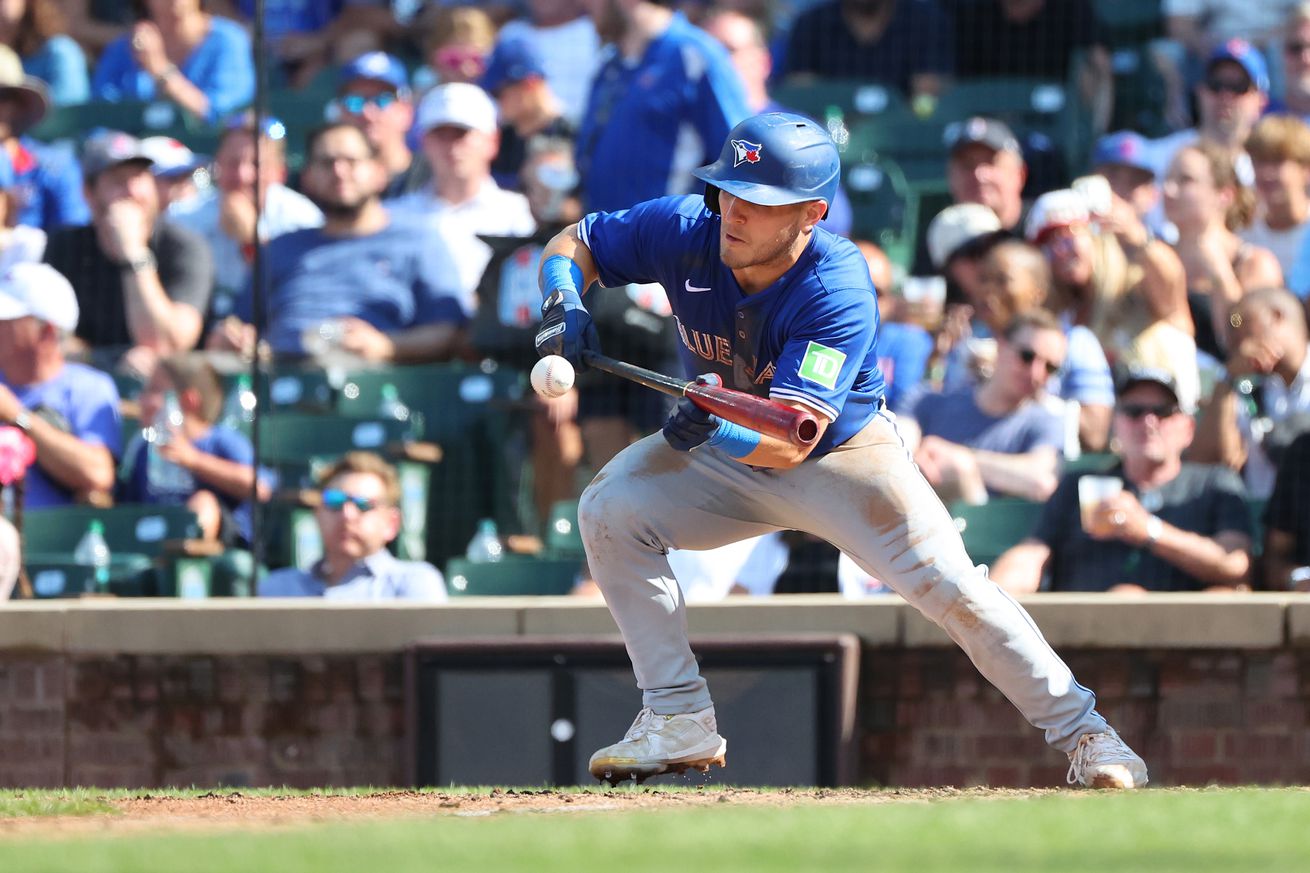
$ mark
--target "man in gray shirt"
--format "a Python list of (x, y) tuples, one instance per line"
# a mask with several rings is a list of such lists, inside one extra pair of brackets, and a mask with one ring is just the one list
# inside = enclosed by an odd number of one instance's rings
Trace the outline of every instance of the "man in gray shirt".
[(355, 602), (393, 600), (444, 601), (447, 595), (442, 574), (427, 562), (399, 561), (385, 547), (400, 533), (400, 485), (395, 470), (379, 456), (368, 452), (349, 452), (321, 476), (322, 498), (316, 513), (325, 555), (307, 572), (293, 567), (274, 571), (259, 586), (260, 597), (322, 597), (326, 599)]

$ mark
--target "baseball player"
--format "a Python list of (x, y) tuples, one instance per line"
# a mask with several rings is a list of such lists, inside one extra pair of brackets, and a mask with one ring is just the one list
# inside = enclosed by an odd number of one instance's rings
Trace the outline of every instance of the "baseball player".
[(584, 370), (583, 351), (598, 351), (598, 336), (580, 296), (594, 280), (606, 286), (658, 281), (668, 290), (688, 372), (813, 412), (820, 420), (820, 438), (807, 450), (705, 413), (684, 398), (662, 430), (623, 450), (599, 472), (580, 498), (579, 523), (590, 566), (623, 635), (645, 703), (623, 740), (594, 753), (590, 773), (609, 783), (725, 764), (726, 741), (719, 735), (710, 694), (688, 644), (684, 599), (665, 554), (671, 548), (704, 549), (780, 529), (807, 531), (830, 541), (949, 633), (976, 665), (1071, 762), (1067, 780), (1089, 786), (1131, 788), (1147, 783), (1146, 766), (1096, 711), (1093, 693), (1079, 684), (1024, 611), (969, 559), (951, 518), (911, 460), (883, 403), (883, 381), (876, 364), (877, 306), (867, 267), (856, 246), (817, 227), (836, 189), (840, 168), (838, 150), (824, 129), (800, 115), (770, 113), (750, 117), (732, 129), (717, 161), (694, 172), (706, 185), (705, 195), (654, 199), (617, 213), (593, 213), (554, 237), (542, 255), (543, 318), (535, 342), (539, 355), (560, 354)]

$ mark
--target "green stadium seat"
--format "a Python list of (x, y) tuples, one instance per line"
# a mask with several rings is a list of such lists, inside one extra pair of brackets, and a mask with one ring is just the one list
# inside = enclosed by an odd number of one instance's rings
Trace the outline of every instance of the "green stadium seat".
[(1110, 452), (1084, 452), (1078, 458), (1064, 461), (1060, 471), (1061, 475), (1072, 473), (1103, 473), (1115, 466), (1118, 462), (1118, 456)]
[(162, 554), (165, 543), (199, 537), (199, 528), (195, 516), (189, 509), (181, 506), (123, 504), (110, 507), (98, 507), (78, 505), (27, 510), (23, 516), (24, 547), (29, 553), (62, 554), (71, 555), (92, 520), (100, 520), (104, 526), (104, 536), (112, 554), (139, 554), (153, 557)]
[(977, 564), (991, 564), (1005, 551), (1029, 535), (1043, 507), (1043, 503), (1014, 498), (994, 498), (981, 507), (957, 503), (951, 510), (957, 528), (960, 532), (969, 555)]
[(536, 557), (510, 554), (497, 562), (479, 563), (471, 562), (464, 558), (452, 558), (446, 563), (445, 577), (448, 591), (451, 596), (566, 595), (572, 591), (581, 565), (577, 559)]
[(851, 136), (844, 160), (850, 161), (868, 161), (877, 156), (894, 161), (910, 184), (917, 189), (919, 185), (940, 187), (944, 189), (948, 152), (944, 139), (945, 123), (935, 118), (921, 119), (909, 116), (890, 119), (866, 120), (850, 125)]
[(260, 457), (270, 463), (289, 462), (307, 462), (312, 458), (338, 456), (352, 450), (367, 450), (385, 454), (413, 439), (407, 422), (374, 418), (353, 418), (341, 415), (319, 415), (291, 412), (273, 412), (260, 417)]
[(1129, 44), (1145, 42), (1165, 35), (1163, 0), (1094, 0), (1093, 6), (1101, 39), (1113, 49)]
[(895, 87), (863, 80), (822, 80), (805, 83), (783, 83), (770, 89), (770, 96), (777, 104), (807, 115), (821, 122), (826, 122), (828, 112), (834, 108), (841, 112), (847, 126), (857, 119), (904, 115), (910, 111), (905, 96)]
[(884, 250), (892, 261), (908, 271), (912, 265), (916, 250), (916, 233), (919, 221), (918, 196), (911, 188), (899, 166), (891, 159), (873, 153), (843, 161), (843, 182), (853, 210), (852, 236), (874, 242)]
[(1167, 85), (1153, 58), (1148, 43), (1123, 45), (1111, 53), (1114, 98), (1112, 115), (1109, 126), (1110, 130), (1132, 129), (1150, 137), (1160, 137), (1170, 132), (1170, 126), (1165, 117), (1165, 105), (1167, 101)]
[(578, 525), (578, 500), (573, 500), (557, 501), (551, 508), (544, 540), (544, 550), (547, 555), (559, 557), (580, 557), (584, 555), (584, 549)]
[(156, 577), (154, 561), (146, 555), (116, 552), (111, 555), (108, 592), (97, 592), (93, 566), (75, 563), (70, 552), (47, 553), (31, 551), (25, 553), (23, 562), (35, 597), (42, 599), (50, 598), (77, 597), (87, 594), (106, 593), (117, 596), (150, 596), (155, 594)]

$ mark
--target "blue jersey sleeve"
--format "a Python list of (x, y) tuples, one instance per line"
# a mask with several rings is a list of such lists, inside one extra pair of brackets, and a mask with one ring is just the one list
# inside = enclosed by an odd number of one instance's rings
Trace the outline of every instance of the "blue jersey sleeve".
[(682, 196), (660, 198), (640, 203), (628, 209), (610, 213), (593, 213), (584, 217), (578, 224), (579, 236), (591, 252), (598, 269), (602, 286), (613, 287), (634, 283), (641, 284), (661, 281), (661, 268), (667, 268), (671, 254), (682, 250), (677, 244), (693, 218), (706, 212), (702, 198)]
[(802, 403), (833, 421), (837, 418), (866, 358), (875, 342), (878, 311), (874, 294), (868, 288), (832, 292), (823, 298), (823, 305), (812, 307), (804, 321), (790, 335), (776, 366), (769, 395), (775, 399)]

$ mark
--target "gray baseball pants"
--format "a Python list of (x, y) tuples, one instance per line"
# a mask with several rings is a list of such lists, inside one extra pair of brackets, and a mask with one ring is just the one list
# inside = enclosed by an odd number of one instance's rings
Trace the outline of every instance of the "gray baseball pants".
[(1023, 608), (973, 564), (947, 510), (915, 466), (886, 411), (842, 447), (790, 470), (755, 470), (708, 446), (686, 453), (673, 450), (658, 432), (628, 447), (608, 463), (582, 494), (579, 509), (580, 528), (590, 566), (621, 632), (646, 706), (661, 714), (698, 711), (713, 702), (688, 643), (685, 604), (666, 557), (669, 548), (702, 550), (779, 529), (803, 530), (829, 541), (947, 632), (977, 667), (1045, 736), (1050, 746), (1069, 753), (1084, 733), (1104, 731), (1107, 723), (1095, 710), (1094, 694), (1080, 685)]

